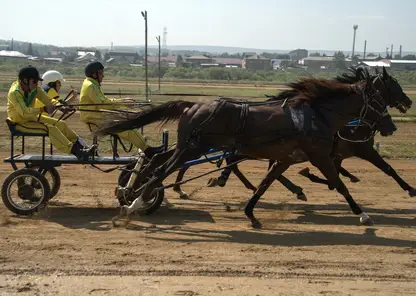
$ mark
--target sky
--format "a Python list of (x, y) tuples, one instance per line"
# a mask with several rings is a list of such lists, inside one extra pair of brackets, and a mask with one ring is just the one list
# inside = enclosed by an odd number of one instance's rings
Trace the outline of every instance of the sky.
[(376, 0), (350, 0), (346, 1), (330, 0), (174, 0), (73, 0), (68, 1), (24, 0), (0, 0), (0, 6), (3, 12), (0, 18), (0, 39), (11, 39), (64, 46), (110, 46), (112, 41), (115, 45), (144, 45), (144, 20), (140, 12), (146, 10), (148, 14), (148, 45), (157, 45), (156, 35), (163, 37), (163, 28), (167, 26), (167, 45), (209, 45), (289, 50), (300, 48), (323, 50), (352, 50), (353, 24), (358, 24), (356, 40), (356, 51), (362, 51), (367, 39), (367, 52), (374, 51), (382, 52), (393, 43), (395, 51), (402, 45), (404, 51), (416, 51), (416, 0)]

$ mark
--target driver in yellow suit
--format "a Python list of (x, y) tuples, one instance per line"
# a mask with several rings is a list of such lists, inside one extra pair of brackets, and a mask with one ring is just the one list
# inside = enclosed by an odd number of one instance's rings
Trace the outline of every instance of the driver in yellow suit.
[[(104, 77), (104, 67), (100, 62), (96, 61), (88, 64), (85, 69), (85, 75), (86, 77), (82, 85), (80, 96), (80, 120), (90, 125), (91, 130), (93, 131), (99, 128), (100, 122), (104, 119), (105, 113), (100, 113), (98, 109), (120, 109), (124, 101), (120, 99), (111, 99), (106, 97), (101, 90), (101, 83)], [(154, 154), (162, 152), (163, 147), (149, 147), (142, 135), (136, 130), (128, 130), (117, 134), (120, 138), (133, 144), (137, 148), (141, 149), (147, 157), (151, 158)], [(93, 110), (98, 110), (96, 112), (81, 111), (84, 109)], [(82, 104), (88, 104), (88, 106), (82, 106)]]
[[(74, 100), (75, 100), (78, 94), (74, 89), (72, 89), (65, 103), (59, 94), (61, 89), (62, 85), (65, 80), (60, 72), (53, 70), (47, 70), (42, 76), (43, 81), (41, 87), (48, 95), (52, 100), (56, 100), (63, 104), (70, 104)], [(38, 99), (36, 99), (34, 107), (39, 109), (45, 105)], [(42, 114), (47, 116), (47, 113)]]
[[(51, 114), (57, 106), (61, 105), (60, 101), (50, 98), (38, 85), (38, 81), (42, 81), (38, 71), (35, 67), (29, 66), (20, 69), (17, 81), (13, 82), (8, 94), (7, 110), (8, 116), (8, 120), (16, 124), (16, 130), (29, 133), (47, 133), (53, 146), (64, 153), (75, 155), (79, 159), (94, 155), (93, 147), (86, 147), (79, 141), (79, 137), (71, 130), (70, 130), (65, 122), (41, 114), (44, 113)], [(36, 98), (40, 100), (44, 105), (44, 107), (38, 108), (34, 107)]]

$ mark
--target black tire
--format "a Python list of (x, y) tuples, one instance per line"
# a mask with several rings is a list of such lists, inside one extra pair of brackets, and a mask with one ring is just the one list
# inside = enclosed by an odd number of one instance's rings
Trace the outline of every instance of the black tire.
[[(51, 191), (50, 188), (49, 183), (43, 174), (42, 174), (36, 170), (24, 168), (15, 171), (6, 178), (3, 183), (1, 191), (2, 197), (3, 202), (7, 208), (15, 214), (27, 216), (32, 215), (45, 207), (49, 199)], [(27, 200), (33, 199), (32, 194), (35, 190), (31, 184), (24, 184), (26, 191), (19, 192), (22, 187), (19, 181), (23, 177), (30, 177), (35, 183), (40, 184), (40, 188), (36, 188), (41, 190), (41, 196), (37, 198), (36, 202), (33, 207), (26, 209), (20, 207), (11, 200), (10, 193), (10, 188), (15, 182), (19, 184), (18, 194), (20, 198)], [(24, 194), (30, 195), (32, 196), (28, 197), (22, 198)]]
[(60, 175), (57, 169), (53, 167), (52, 168), (42, 169), (38, 168), (40, 167), (31, 167), (30, 169), (36, 170), (41, 173), (45, 176), (49, 173), (52, 179), (52, 183), (48, 181), (50, 186), (51, 191), (50, 195), (49, 200), (56, 196), (60, 189), (61, 184), (61, 180)]
[[(149, 215), (159, 209), (163, 201), (164, 197), (164, 190), (160, 190), (153, 194), (151, 200), (144, 206), (136, 211), (137, 213), (145, 215)], [(131, 171), (122, 171), (119, 176), (118, 181), (118, 185), (122, 187), (126, 186), (131, 174)], [(122, 206), (126, 205), (129, 206), (134, 200), (134, 199), (139, 196), (135, 195), (137, 196), (132, 196), (128, 198), (118, 198), (119, 204)], [(145, 178), (146, 179), (137, 186), (139, 187), (145, 183), (149, 181), (151, 177), (150, 176)], [(135, 166), (134, 165), (126, 168), (131, 169)], [(161, 183), (156, 187), (163, 186)]]

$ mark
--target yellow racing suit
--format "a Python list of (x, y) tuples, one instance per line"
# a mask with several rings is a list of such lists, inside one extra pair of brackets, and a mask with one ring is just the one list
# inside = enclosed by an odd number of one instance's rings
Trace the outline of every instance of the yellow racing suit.
[(49, 137), (52, 145), (63, 153), (71, 154), (72, 145), (77, 141), (78, 135), (68, 128), (66, 122), (57, 120), (57, 119), (44, 115), (39, 116), (41, 110), (35, 106), (37, 98), (43, 105), (60, 105), (59, 101), (55, 99), (51, 99), (39, 86), (25, 96), (24, 91), (21, 89), (19, 81), (15, 81), (12, 85), (9, 91), (8, 96), (7, 108), (8, 118), (11, 122), (16, 124), (16, 130), (28, 133), (40, 133), (45, 132)]
[[(80, 94), (80, 102), (81, 106), (79, 108), (81, 121), (87, 123), (92, 131), (96, 130), (100, 126), (100, 121), (104, 119), (105, 114), (98, 111), (100, 109), (119, 109), (122, 104), (120, 100), (107, 98), (103, 93), (97, 80), (87, 77), (83, 82)], [(132, 143), (136, 147), (144, 151), (148, 148), (148, 146), (143, 137), (137, 130), (129, 130), (116, 134), (122, 139)], [(83, 111), (83, 109), (92, 110), (98, 110), (95, 112)], [(95, 105), (83, 106), (81, 104), (97, 104)], [(106, 104), (100, 106), (99, 104)]]
[[(54, 88), (50, 87), (44, 87), (44, 85), (41, 86), (41, 87), (47, 94), (52, 101), (55, 100), (60, 102), (62, 104), (60, 96)], [(34, 106), (34, 108), (41, 108), (45, 106), (38, 98), (36, 98)], [(45, 112), (42, 112), (42, 115), (48, 116), (49, 115)]]

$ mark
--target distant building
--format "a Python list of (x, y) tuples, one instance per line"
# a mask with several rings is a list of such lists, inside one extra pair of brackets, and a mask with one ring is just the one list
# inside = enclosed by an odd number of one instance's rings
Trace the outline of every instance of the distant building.
[(188, 63), (196, 67), (202, 66), (200, 65), (202, 64), (211, 64), (213, 63), (213, 59), (210, 57), (202, 55), (198, 56), (194, 56), (186, 57), (184, 59), (185, 63)]
[[(162, 56), (160, 57), (161, 63), (176, 63), (177, 57), (178, 56), (166, 56), (164, 57)], [(147, 61), (148, 59), (148, 63), (158, 63), (158, 56), (148, 56)]]
[(284, 61), (290, 61), (287, 59), (271, 59), (271, 65), (274, 71), (275, 70), (276, 70), (280, 68), (281, 67), (281, 63)]
[(257, 54), (257, 52), (244, 52), (242, 56), (242, 59), (252, 56), (256, 56)]
[(20, 52), (16, 51), (5, 50), (1, 50), (0, 53), (0, 59), (4, 61), (11, 60), (22, 59), (26, 59), (30, 56), (28, 56)]
[(86, 54), (90, 54), (95, 56), (95, 51), (97, 51), (93, 48), (78, 48), (77, 51), (77, 56), (85, 56)]
[(94, 54), (90, 52), (87, 52), (83, 54), (78, 56), (74, 61), (76, 62), (80, 62), (81, 63), (93, 61), (97, 60), (97, 59)]
[(226, 67), (237, 68), (241, 68), (242, 66), (242, 59), (236, 58), (214, 58), (214, 62), (220, 65), (221, 66)]
[(107, 55), (109, 57), (106, 62), (108, 63), (117, 64), (136, 64), (139, 58), (139, 56), (137, 52), (129, 51), (109, 51)]
[(289, 55), (291, 60), (296, 61), (298, 61), (307, 57), (308, 57), (308, 51), (305, 49), (297, 49), (289, 52), (288, 55)]
[(383, 60), (375, 61), (362, 61), (360, 64), (364, 65), (370, 68), (377, 68), (381, 69), (382, 67), (389, 68), (392, 70), (401, 71), (409, 70), (411, 71), (416, 70), (416, 60), (407, 60), (381, 59)]
[(397, 71), (406, 70), (416, 70), (416, 60), (395, 60), (391, 59), (393, 60), (389, 60), (390, 64), (390, 68), (393, 70), (399, 70)]
[[(313, 70), (323, 69), (327, 69), (336, 68), (336, 64), (337, 60), (332, 56), (324, 56), (326, 57), (320, 56), (319, 57), (313, 56), (314, 57), (309, 56), (302, 59), (298, 61), (298, 64), (309, 69), (315, 69)], [(346, 66), (348, 67), (352, 64), (352, 60), (348, 58), (347, 57), (344, 61)]]
[(249, 56), (245, 56), (242, 61), (242, 67), (243, 69), (256, 70), (264, 70), (266, 71), (271, 69), (271, 66), (270, 59), (257, 54)]
[(378, 68), (387, 67), (385, 68), (390, 68), (390, 63), (387, 61), (379, 60), (381, 61), (362, 61), (361, 60), (360, 65), (363, 65), (371, 69)]

